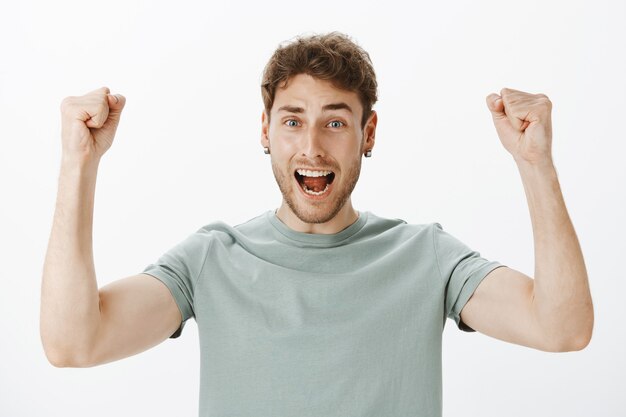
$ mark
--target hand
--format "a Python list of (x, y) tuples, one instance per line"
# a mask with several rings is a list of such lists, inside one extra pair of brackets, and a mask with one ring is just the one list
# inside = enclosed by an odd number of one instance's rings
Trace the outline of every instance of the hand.
[(532, 94), (503, 87), (499, 95), (494, 93), (486, 97), (487, 105), (491, 112), (496, 130), (503, 145), (512, 155), (517, 163), (523, 163), (527, 165), (536, 165), (552, 164), (551, 144), (552, 140), (551, 112), (552, 104), (545, 94)]
[(125, 97), (119, 94), (111, 95), (109, 88), (103, 87), (81, 96), (65, 98), (61, 104), (63, 158), (77, 158), (82, 161), (89, 160), (99, 161), (102, 156), (111, 146), (119, 123), (121, 113), (125, 105)]

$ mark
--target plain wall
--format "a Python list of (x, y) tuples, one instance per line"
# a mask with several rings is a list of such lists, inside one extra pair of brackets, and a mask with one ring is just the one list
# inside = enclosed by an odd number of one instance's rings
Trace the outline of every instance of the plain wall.
[(355, 208), (416, 223), (440, 222), (446, 230), (485, 256), (532, 276), (534, 272), (533, 236), (524, 190), (514, 161), (498, 140), (484, 97), (505, 87), (548, 95), (553, 103), (553, 154), (566, 204), (583, 249), (595, 307), (595, 331), (590, 345), (580, 352), (548, 353), (512, 344), (477, 333), (463, 333), (448, 319), (443, 337), (444, 416), (520, 417), (525, 416), (626, 416), (623, 302), (626, 281), (619, 265), (624, 249), (626, 182), (624, 118), (626, 97), (626, 5), (617, 1), (524, 1), (377, 2), (352, 0), (345, 2), (237, 2), (61, 1), (4, 2), (0, 8), (0, 253), (2, 259), (0, 302), (0, 416), (197, 415), (199, 387), (199, 348), (196, 321), (190, 320), (181, 336), (124, 360), (89, 369), (54, 368), (45, 358), (39, 335), (41, 273), (55, 206), (61, 151), (59, 102), (67, 95), (80, 95), (104, 85), (128, 98), (116, 139), (101, 161), (96, 189), (93, 245), (99, 286), (138, 273), (181, 239), (206, 224), (218, 219), (234, 225), (280, 205), (281, 195), (260, 144), (262, 104), (260, 86), (262, 69), (277, 45), (298, 35), (341, 30), (370, 52), (379, 80), (378, 126), (372, 158), (364, 159), (360, 179), (352, 196)]

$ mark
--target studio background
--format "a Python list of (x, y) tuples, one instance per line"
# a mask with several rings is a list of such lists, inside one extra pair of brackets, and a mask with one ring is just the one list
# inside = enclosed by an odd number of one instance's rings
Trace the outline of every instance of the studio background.
[(280, 205), (281, 195), (260, 144), (262, 103), (259, 84), (264, 66), (278, 44), (300, 35), (337, 30), (347, 34), (370, 53), (379, 82), (378, 125), (372, 158), (365, 159), (352, 201), (356, 209), (415, 223), (440, 222), (443, 228), (486, 257), (534, 276), (533, 232), (525, 196), (516, 165), (497, 137), (484, 97), (505, 87), (547, 95), (553, 102), (553, 155), (565, 200), (584, 253), (595, 309), (594, 335), (589, 347), (579, 352), (547, 353), (501, 341), (479, 333), (463, 333), (448, 319), (443, 334), (443, 416), (626, 416), (623, 301), (626, 285), (621, 266), (624, 248), (626, 193), (624, 114), (626, 107), (626, 5), (618, 1), (530, 1), (352, 2), (177, 2), (119, 1), (3, 2), (0, 8), (0, 239), (1, 269), (0, 416), (197, 416), (199, 385), (199, 345), (196, 322), (190, 319), (179, 339), (170, 339), (145, 352), (120, 361), (88, 369), (54, 368), (46, 359), (39, 336), (41, 274), (55, 207), (61, 152), (59, 104), (66, 95), (81, 95), (104, 85), (128, 98), (115, 141), (100, 163), (95, 200), (93, 249), (99, 286), (137, 273), (191, 233), (216, 219), (235, 225)]

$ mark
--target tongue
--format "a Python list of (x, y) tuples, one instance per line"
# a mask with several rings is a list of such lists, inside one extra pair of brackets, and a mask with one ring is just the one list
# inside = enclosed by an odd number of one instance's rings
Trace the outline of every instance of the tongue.
[(315, 177), (311, 177), (303, 176), (303, 182), (307, 187), (310, 190), (317, 192), (323, 191), (325, 189), (327, 182), (327, 177), (325, 176)]

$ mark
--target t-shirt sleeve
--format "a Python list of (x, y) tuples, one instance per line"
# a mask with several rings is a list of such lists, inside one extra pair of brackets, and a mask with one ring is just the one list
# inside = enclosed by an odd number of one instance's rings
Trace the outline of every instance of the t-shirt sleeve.
[(179, 337), (187, 320), (195, 316), (194, 303), (194, 296), (196, 284), (207, 256), (210, 243), (209, 236), (200, 229), (175, 245), (159, 257), (155, 262), (148, 265), (142, 272), (150, 275), (162, 281), (169, 289), (182, 315), (182, 320), (178, 329), (169, 338), (175, 338)]
[(497, 261), (490, 261), (482, 257), (479, 252), (473, 250), (456, 238), (445, 231), (439, 223), (433, 223), (433, 239), (437, 265), (442, 278), (445, 282), (445, 301), (444, 306), (445, 310), (443, 320), (445, 325), (446, 317), (454, 320), (460, 330), (468, 332), (476, 332), (461, 320), (461, 311), (482, 280), (491, 271), (499, 267), (506, 266)]

